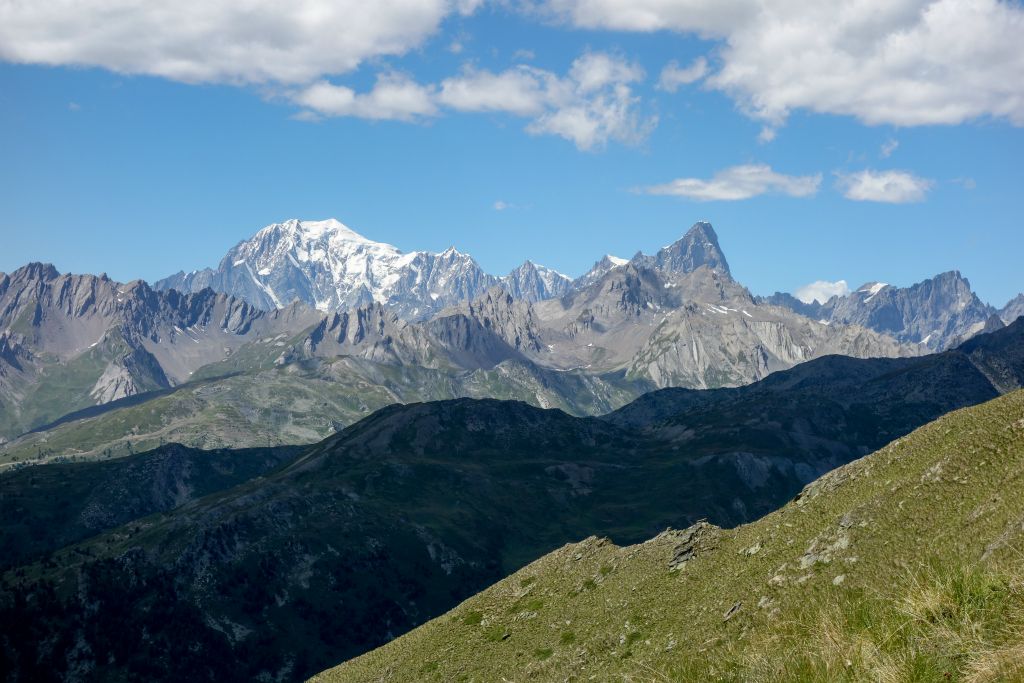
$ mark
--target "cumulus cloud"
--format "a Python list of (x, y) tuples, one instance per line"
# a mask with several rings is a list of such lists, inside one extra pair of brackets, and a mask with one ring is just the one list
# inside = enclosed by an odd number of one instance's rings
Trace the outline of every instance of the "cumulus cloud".
[(672, 93), (676, 92), (680, 86), (693, 83), (705, 77), (708, 71), (708, 65), (705, 57), (699, 57), (688, 66), (682, 69), (676, 61), (671, 61), (663, 68), (657, 85), (658, 89)]
[(909, 203), (922, 201), (934, 183), (930, 180), (916, 176), (909, 172), (896, 170), (878, 171), (868, 169), (856, 173), (848, 174), (838, 174), (837, 185), (845, 197), (852, 200), (892, 203)]
[(402, 120), (407, 121), (436, 114), (437, 110), (431, 89), (418, 84), (407, 76), (400, 74), (386, 74), (379, 76), (373, 89), (366, 93), (357, 93), (350, 88), (321, 81), (292, 94), (292, 101), (319, 114), (331, 116), (351, 116), (374, 120)]
[(583, 93), (594, 92), (611, 85), (625, 84), (643, 80), (645, 73), (639, 65), (605, 53), (595, 52), (589, 52), (574, 61), (571, 67), (569, 76), (576, 89)]
[(818, 280), (798, 288), (794, 291), (794, 296), (804, 303), (811, 303), (815, 301), (824, 304), (833, 296), (846, 296), (851, 291), (846, 280), (840, 280), (833, 282), (822, 280)]
[(565, 76), (526, 65), (520, 65), (499, 73), (469, 68), (458, 76), (446, 79), (441, 84), (439, 102), (458, 111), (480, 111), (503, 112), (532, 118), (526, 130), (533, 134), (553, 134), (567, 139), (583, 150), (599, 148), (611, 140), (632, 144), (642, 140), (655, 125), (656, 119), (639, 114), (640, 99), (633, 94), (631, 85), (646, 77), (640, 66), (618, 56), (599, 52), (588, 52), (576, 59)]
[[(370, 90), (360, 93), (336, 79), (370, 59), (407, 53), (436, 33), (446, 16), (475, 12), (484, 0), (298, 0), (288, 3), (254, 0), (242, 3), (219, 0), (178, 0), (173, 3), (148, 3), (125, 0), (78, 0), (66, 3), (0, 2), (0, 60), (22, 63), (95, 66), (126, 74), (146, 74), (192, 83), (262, 84), (272, 96), (281, 96), (303, 108), (293, 118), (312, 122), (335, 116), (350, 116), (373, 120), (416, 121), (440, 115), (446, 111), (505, 113), (530, 119), (525, 129), (532, 134), (553, 134), (567, 139), (583, 150), (597, 149), (612, 140), (631, 144), (643, 139), (655, 124), (656, 118), (641, 116), (632, 85), (645, 77), (638, 64), (608, 53), (589, 52), (576, 59), (564, 75), (520, 65), (499, 73), (470, 68), (439, 83), (419, 83), (409, 76), (384, 71)], [(448, 48), (456, 49), (464, 42), (458, 38)]]
[(880, 158), (889, 158), (899, 146), (899, 142), (895, 139), (889, 139), (880, 147)]
[(539, 115), (545, 108), (549, 89), (557, 85), (559, 79), (549, 72), (525, 66), (518, 66), (499, 73), (469, 67), (460, 75), (446, 79), (441, 83), (438, 101), (446, 106), (460, 111), (477, 112), (506, 112), (522, 116)]
[(730, 93), (747, 113), (777, 127), (796, 109), (853, 116), (868, 124), (920, 125), (925, 124), (955, 124), (980, 117), (1000, 117), (1024, 126), (1024, 51), (1019, 48), (1024, 29), (1024, 9), (1019, 3), (996, 0), (851, 0), (847, 2), (800, 3), (789, 0), (548, 0), (543, 4), (547, 11), (578, 27), (640, 31), (673, 30), (722, 40), (721, 69), (707, 78), (706, 85)]
[(658, 120), (653, 116), (644, 118), (638, 113), (640, 99), (632, 95), (631, 89), (623, 84), (617, 84), (610, 88), (581, 98), (576, 92), (565, 101), (558, 103), (528, 125), (527, 131), (533, 134), (553, 134), (571, 141), (581, 150), (590, 150), (603, 147), (608, 141), (612, 140), (628, 144), (638, 144), (652, 131)]
[(769, 193), (778, 193), (796, 197), (804, 197), (814, 195), (817, 191), (821, 181), (821, 175), (803, 176), (790, 176), (775, 172), (770, 166), (762, 164), (751, 164), (731, 167), (718, 172), (709, 180), (694, 178), (680, 178), (664, 184), (642, 188), (638, 191), (646, 194), (679, 196), (702, 201), (721, 200), (741, 200)]
[(631, 85), (644, 78), (644, 72), (637, 64), (607, 53), (587, 52), (575, 60), (565, 76), (527, 65), (519, 65), (497, 73), (467, 65), (460, 74), (444, 79), (438, 84), (419, 84), (402, 75), (383, 75), (370, 92), (359, 94), (347, 87), (321, 81), (291, 95), (291, 99), (317, 116), (354, 116), (363, 118), (408, 120), (439, 115), (445, 111), (502, 113), (530, 119), (525, 129), (532, 134), (553, 134), (569, 140), (582, 150), (599, 149), (612, 140), (633, 145), (644, 139), (656, 124), (656, 117), (640, 115), (640, 98), (634, 95)]
[(306, 84), (327, 75), (345, 73), (372, 57), (403, 54), (436, 32), (443, 18), (454, 13), (471, 13), (482, 0), (296, 0), (292, 2), (253, 0), (242, 3), (225, 0), (176, 0), (172, 2), (136, 2), (129, 0), (77, 0), (73, 2), (0, 2), (0, 59), (21, 63), (97, 66), (121, 73), (154, 75), (186, 82), (260, 83)]

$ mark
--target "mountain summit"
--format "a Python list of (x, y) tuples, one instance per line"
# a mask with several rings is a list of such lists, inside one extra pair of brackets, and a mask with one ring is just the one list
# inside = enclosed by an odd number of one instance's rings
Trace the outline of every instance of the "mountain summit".
[(472, 258), (453, 247), (439, 254), (423, 251), (404, 253), (392, 245), (369, 240), (335, 219), (308, 221), (293, 219), (267, 226), (231, 249), (216, 268), (186, 274), (182, 272), (157, 282), (156, 289), (176, 289), (186, 292), (197, 291), (205, 287), (239, 296), (264, 309), (278, 308), (297, 299), (322, 311), (334, 311), (376, 302), (387, 304), (405, 318), (423, 318), (435, 311), (479, 295), (498, 282), (497, 278), (486, 274)]
[(1003, 321), (1007, 324), (1014, 322), (1017, 318), (1024, 315), (1024, 293), (1018, 295), (1006, 304), (1004, 308), (1000, 310), (1000, 315)]
[(720, 247), (716, 233), (709, 222), (699, 220), (681, 238), (669, 245), (663, 247), (653, 256), (639, 252), (631, 259), (624, 259), (610, 255), (606, 255), (596, 262), (589, 271), (577, 279), (573, 284), (576, 290), (582, 289), (600, 280), (607, 272), (631, 263), (640, 268), (656, 268), (669, 273), (684, 274), (691, 273), (702, 267), (707, 267), (721, 274), (731, 277), (729, 267), (725, 256)]
[(685, 273), (692, 272), (703, 266), (727, 275), (730, 274), (728, 263), (719, 245), (717, 235), (709, 222), (701, 221), (694, 224), (684, 236), (672, 244), (661, 248), (654, 257), (639, 255), (633, 261), (647, 265), (652, 265), (668, 272)]

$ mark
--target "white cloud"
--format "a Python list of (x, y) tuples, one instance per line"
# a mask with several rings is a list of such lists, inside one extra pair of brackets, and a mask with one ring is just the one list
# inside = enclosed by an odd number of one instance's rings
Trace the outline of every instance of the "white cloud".
[(638, 112), (640, 99), (632, 95), (629, 86), (618, 84), (609, 89), (587, 97), (571, 96), (568, 102), (560, 104), (536, 119), (527, 127), (527, 131), (534, 134), (554, 134), (570, 140), (581, 150), (589, 150), (603, 147), (610, 139), (627, 144), (637, 144), (647, 137), (658, 121), (654, 115), (643, 119)]
[(764, 126), (759, 132), (758, 137), (758, 141), (763, 144), (771, 142), (777, 137), (777, 128), (770, 126)]
[(613, 55), (589, 52), (576, 59), (565, 76), (526, 65), (519, 65), (497, 73), (468, 66), (458, 75), (445, 79), (438, 85), (417, 83), (402, 74), (384, 74), (371, 91), (361, 94), (347, 87), (322, 81), (290, 94), (291, 100), (310, 111), (306, 118), (314, 120), (319, 116), (352, 116), (370, 119), (413, 120), (440, 115), (444, 111), (504, 113), (531, 119), (525, 130), (532, 134), (553, 134), (569, 140), (582, 150), (599, 149), (612, 140), (632, 145), (644, 139), (656, 124), (656, 117), (640, 115), (640, 99), (634, 95), (630, 85), (645, 76), (639, 65)]
[(720, 200), (742, 200), (768, 193), (780, 193), (795, 197), (804, 197), (814, 195), (817, 191), (821, 181), (821, 175), (805, 176), (792, 176), (776, 173), (770, 166), (761, 164), (735, 166), (718, 172), (709, 180), (694, 178), (682, 178), (663, 184), (642, 188), (638, 191), (648, 194), (679, 196), (703, 201)]
[(595, 92), (607, 86), (630, 83), (643, 80), (645, 76), (643, 69), (638, 65), (605, 53), (595, 52), (587, 52), (572, 63), (569, 76), (579, 91), (585, 93)]
[(661, 90), (672, 93), (676, 92), (680, 86), (693, 83), (705, 77), (708, 72), (708, 66), (706, 58), (702, 56), (698, 58), (687, 67), (681, 68), (676, 61), (669, 62), (663, 69), (660, 75), (657, 87)]
[(81, 111), (81, 105), (76, 102), (72, 101), (68, 103), (68, 109), (73, 112)]
[(644, 72), (639, 66), (620, 57), (604, 53), (588, 52), (575, 60), (566, 76), (522, 64), (499, 73), (469, 68), (458, 76), (446, 79), (441, 83), (438, 101), (445, 106), (458, 111), (503, 112), (532, 119), (526, 130), (533, 134), (553, 134), (567, 139), (583, 150), (598, 149), (612, 140), (632, 145), (644, 139), (656, 124), (656, 117), (640, 115), (640, 99), (633, 94), (631, 84), (644, 78)]
[(545, 7), (548, 11), (584, 28), (603, 28), (634, 31), (652, 31), (666, 29), (699, 33), (703, 35), (721, 35), (743, 21), (757, 6), (756, 0), (548, 0)]
[(1024, 8), (1019, 3), (996, 0), (857, 0), (811, 3), (788, 0), (547, 0), (543, 6), (550, 12), (579, 27), (640, 31), (675, 30), (723, 40), (721, 69), (707, 78), (706, 85), (730, 93), (747, 113), (778, 127), (796, 109), (853, 116), (869, 124), (919, 125), (928, 124), (955, 124), (980, 117), (1006, 118), (1016, 125), (1024, 125), (1024, 50), (1019, 49), (1024, 29)]
[(794, 297), (805, 303), (810, 303), (817, 301), (822, 304), (827, 302), (833, 296), (846, 296), (851, 291), (846, 280), (840, 280), (833, 282), (823, 280), (819, 280), (797, 288), (794, 293)]
[(895, 139), (889, 139), (880, 147), (880, 158), (889, 158), (898, 147), (900, 143)]
[(403, 54), (436, 32), (443, 18), (455, 12), (470, 13), (480, 5), (480, 0), (298, 0), (291, 2), (260, 0), (233, 2), (226, 0), (176, 0), (172, 2), (140, 2), (129, 0), (77, 0), (73, 2), (0, 2), (0, 59), (21, 63), (98, 66), (121, 73), (154, 75), (187, 82), (272, 83), (305, 84), (327, 75), (345, 73), (371, 57)]
[(869, 169), (851, 174), (838, 174), (837, 185), (845, 197), (852, 200), (892, 203), (909, 203), (922, 201), (933, 184), (933, 181), (918, 177), (906, 171), (874, 171)]
[(321, 81), (293, 94), (292, 101), (318, 114), (333, 116), (351, 116), (375, 120), (402, 120), (407, 121), (436, 114), (437, 110), (431, 89), (418, 84), (405, 75), (392, 73), (379, 76), (373, 89), (366, 93), (356, 93), (350, 88)]
[(515, 207), (511, 204), (501, 200), (496, 200), (493, 205), (493, 209), (500, 212), (513, 208)]
[(547, 90), (550, 82), (558, 80), (547, 72), (529, 67), (518, 66), (500, 73), (468, 68), (461, 75), (446, 79), (441, 83), (439, 100), (443, 105), (460, 111), (479, 112), (496, 111), (507, 112), (522, 116), (538, 115), (544, 110), (548, 95)]

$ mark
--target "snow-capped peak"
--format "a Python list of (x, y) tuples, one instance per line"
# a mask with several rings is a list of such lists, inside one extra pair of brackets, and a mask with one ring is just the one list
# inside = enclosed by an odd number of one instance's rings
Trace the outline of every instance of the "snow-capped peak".
[(629, 260), (609, 254), (606, 254), (604, 258), (616, 266), (620, 266), (625, 265), (629, 262)]
[(865, 292), (871, 294), (875, 294), (883, 288), (889, 285), (883, 282), (870, 282), (872, 283), (867, 283), (857, 290), (859, 292)]
[(422, 251), (404, 252), (392, 245), (367, 239), (335, 218), (309, 221), (294, 219), (268, 225), (229, 251), (217, 269), (165, 280), (163, 286), (192, 291), (208, 286), (242, 296), (262, 308), (281, 307), (297, 299), (324, 311), (338, 310), (375, 302), (386, 303), (400, 314), (410, 317), (422, 317), (442, 308), (479, 295), (499, 280), (482, 271), (473, 259), (451, 247), (441, 254)]
[(868, 283), (857, 290), (858, 293), (867, 294), (864, 300), (865, 303), (871, 300), (883, 289), (889, 286), (887, 283), (881, 282), (874, 282), (872, 283)]
[(334, 218), (314, 221), (295, 219), (269, 225), (258, 232), (251, 241), (256, 241), (265, 238), (278, 231), (292, 236), (304, 242), (315, 242), (326, 241), (332, 244), (347, 244), (360, 245), (379, 251), (383, 251), (400, 254), (400, 250), (390, 244), (371, 240), (360, 234)]

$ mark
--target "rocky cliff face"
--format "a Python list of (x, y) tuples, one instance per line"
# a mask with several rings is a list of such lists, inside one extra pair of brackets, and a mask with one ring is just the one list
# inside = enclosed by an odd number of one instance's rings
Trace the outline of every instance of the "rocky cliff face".
[(627, 377), (642, 378), (659, 386), (716, 387), (750, 383), (770, 373), (825, 354), (844, 353), (861, 357), (913, 355), (920, 351), (858, 325), (826, 324), (811, 320), (782, 307), (762, 305), (724, 271), (704, 265), (686, 273), (675, 273), (659, 268), (648, 268), (635, 261), (609, 270), (600, 280), (565, 297), (535, 304), (534, 320), (544, 347), (536, 359), (555, 368), (582, 367), (594, 372), (625, 372)]
[(730, 271), (724, 254), (720, 248), (716, 234), (710, 223), (703, 221), (697, 223), (678, 241), (661, 249), (653, 256), (639, 254), (632, 259), (633, 263), (641, 266), (657, 268), (672, 273), (690, 273), (701, 267), (706, 267), (719, 273), (728, 275)]
[(573, 282), (571, 289), (576, 290), (584, 289), (597, 282), (608, 272), (618, 267), (625, 266), (630, 260), (619, 257), (610, 255), (606, 255), (596, 261), (589, 271), (575, 280)]
[(789, 295), (779, 293), (763, 301), (785, 306), (799, 313), (834, 323), (856, 324), (890, 336), (904, 343), (919, 344), (932, 351), (946, 349), (983, 330), (988, 320), (996, 311), (990, 306), (984, 303), (971, 291), (970, 284), (958, 271), (950, 271), (905, 288), (897, 287), (879, 282), (866, 283), (855, 291), (843, 297), (835, 296), (825, 303), (803, 304)]
[(981, 330), (994, 311), (971, 291), (969, 282), (956, 271), (950, 271), (906, 288), (891, 287), (882, 283), (869, 283), (850, 295), (836, 301), (830, 314), (830, 320), (836, 322), (855, 323), (889, 334), (902, 341), (920, 343), (934, 350), (946, 348), (949, 343)]
[(1007, 324), (1014, 322), (1018, 318), (1024, 315), (1024, 294), (1019, 294), (1009, 302), (1000, 310), (999, 314), (1002, 320)]
[(263, 335), (310, 326), (320, 316), (299, 306), (266, 313), (241, 300), (205, 290), (185, 296), (175, 291), (159, 292), (140, 281), (122, 284), (103, 276), (59, 274), (51, 265), (31, 264), (0, 279), (0, 431), (6, 438), (78, 409), (182, 383), (199, 367), (224, 359), (245, 344)]
[(501, 279), (501, 286), (512, 296), (516, 299), (532, 302), (563, 296), (572, 288), (573, 280), (567, 276), (552, 269), (535, 264), (529, 260), (508, 275)]
[(772, 373), (824, 355), (839, 354), (862, 358), (901, 356), (909, 353), (894, 340), (855, 325), (830, 325), (795, 316), (785, 309), (761, 306), (738, 309), (726, 304), (705, 304), (688, 305), (666, 316), (631, 362), (627, 376), (648, 376), (660, 387), (674, 386), (704, 388), (742, 385), (761, 379)]

